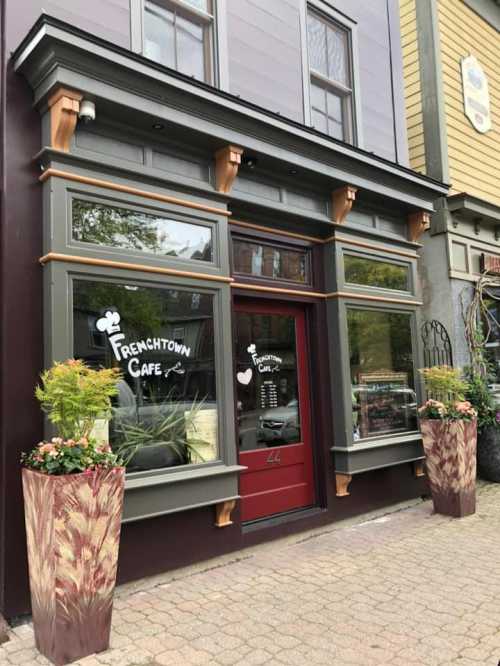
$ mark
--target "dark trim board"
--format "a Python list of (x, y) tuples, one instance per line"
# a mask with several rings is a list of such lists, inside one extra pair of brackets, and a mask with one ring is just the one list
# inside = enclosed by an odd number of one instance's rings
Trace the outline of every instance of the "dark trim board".
[(484, 20), (494, 28), (500, 32), (500, 4), (495, 0), (463, 0), (464, 3)]

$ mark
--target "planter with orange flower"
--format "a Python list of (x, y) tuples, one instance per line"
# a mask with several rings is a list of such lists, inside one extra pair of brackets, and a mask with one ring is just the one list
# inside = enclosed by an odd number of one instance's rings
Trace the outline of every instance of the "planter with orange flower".
[(109, 645), (113, 594), (116, 576), (124, 487), (124, 468), (107, 443), (93, 437), (96, 421), (110, 416), (111, 402), (120, 374), (116, 369), (93, 370), (80, 361), (71, 360), (57, 364), (42, 374), (36, 395), (56, 432), (56, 436), (40, 444), (22, 458), (22, 471), (32, 610), (36, 644), (40, 652), (58, 666), (106, 649)]
[(428, 399), (419, 410), (420, 426), (426, 458), (426, 466), (435, 512), (455, 517), (462, 517), (475, 513), (477, 422), (477, 414), (470, 402), (463, 399), (469, 385), (461, 376), (460, 371), (446, 366), (436, 366), (421, 371)]

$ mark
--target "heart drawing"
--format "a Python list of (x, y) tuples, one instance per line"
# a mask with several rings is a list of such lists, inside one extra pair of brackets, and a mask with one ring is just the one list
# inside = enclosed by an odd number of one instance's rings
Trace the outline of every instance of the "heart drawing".
[(237, 380), (240, 384), (247, 385), (249, 384), (251, 380), (253, 375), (253, 370), (250, 368), (246, 368), (248, 369), (244, 372), (238, 372), (237, 375)]

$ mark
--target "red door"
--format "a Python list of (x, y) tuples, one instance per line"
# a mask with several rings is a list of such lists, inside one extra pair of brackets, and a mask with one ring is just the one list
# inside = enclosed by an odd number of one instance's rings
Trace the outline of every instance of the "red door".
[(239, 452), (239, 462), (248, 468), (240, 476), (240, 486), (242, 521), (249, 521), (312, 505), (314, 500), (314, 493), (309, 400), (309, 383), (306, 348), (305, 312), (300, 307), (269, 304), (239, 302), (235, 308), (236, 338), (236, 373)]

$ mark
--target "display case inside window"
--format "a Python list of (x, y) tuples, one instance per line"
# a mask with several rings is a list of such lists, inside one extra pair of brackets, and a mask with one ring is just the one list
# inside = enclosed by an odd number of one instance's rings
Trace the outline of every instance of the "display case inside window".
[(403, 291), (410, 291), (411, 287), (410, 282), (410, 274), (408, 265), (401, 264), (373, 259), (363, 256), (348, 253), (344, 253), (344, 262), (345, 282), (363, 286)]
[(233, 238), (233, 254), (234, 272), (255, 277), (289, 281), (303, 284), (309, 282), (308, 251), (288, 248), (275, 245), (253, 242), (246, 240)]
[(405, 312), (392, 312), (372, 309), (348, 308), (347, 315), (353, 422), (353, 439), (356, 440), (408, 431), (415, 431), (417, 427), (417, 399), (415, 388), (412, 335), (412, 314)]
[(211, 262), (213, 258), (213, 240), (211, 227), (175, 219), (162, 215), (146, 213), (141, 211), (75, 198), (72, 202), (72, 236), (75, 241), (124, 250), (138, 251), (165, 257)]
[(93, 367), (119, 367), (123, 374), (114, 403), (112, 417), (107, 425), (111, 446), (126, 458), (128, 472), (132, 472), (209, 462), (218, 459), (218, 418), (215, 373), (213, 295), (186, 289), (172, 289), (81, 279), (74, 279), (73, 284), (73, 319), (74, 357), (83, 359)]

